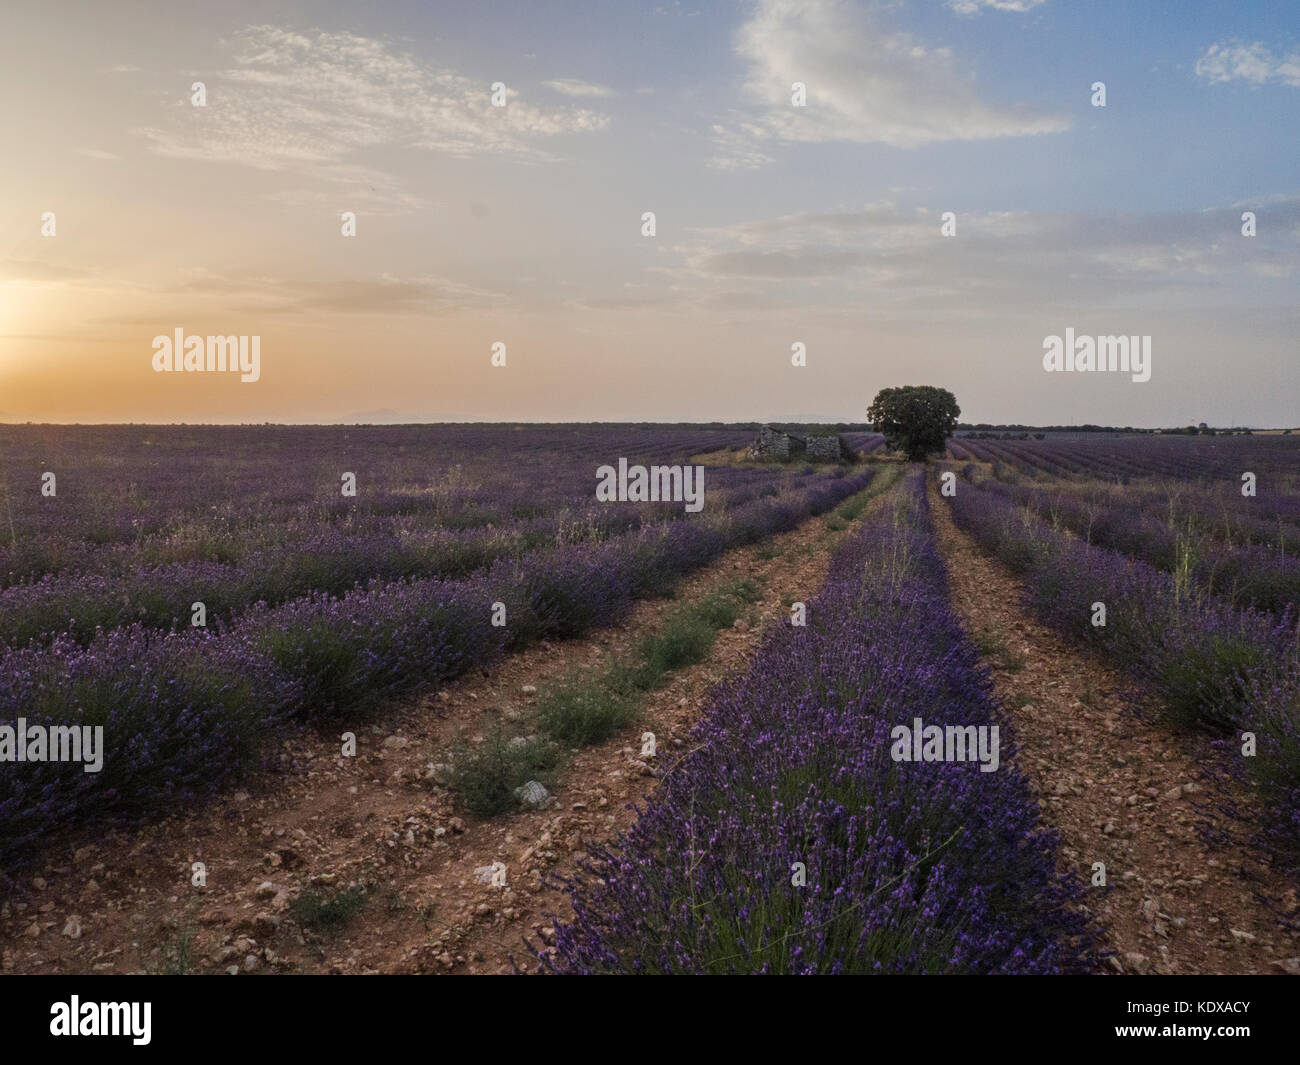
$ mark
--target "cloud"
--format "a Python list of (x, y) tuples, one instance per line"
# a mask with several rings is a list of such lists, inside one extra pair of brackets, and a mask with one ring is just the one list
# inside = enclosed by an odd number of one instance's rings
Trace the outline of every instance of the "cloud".
[(234, 163), (270, 171), (299, 171), (333, 181), (349, 180), (353, 154), (380, 146), (428, 150), (461, 157), (488, 152), (528, 160), (550, 158), (535, 142), (560, 135), (598, 131), (608, 126), (608, 116), (583, 107), (539, 107), (522, 101), (517, 90), (507, 88), (505, 107), (492, 106), (490, 84), (428, 64), (379, 40), (346, 33), (296, 32), (270, 26), (255, 26), (237, 34), (231, 66), (207, 82), (207, 107), (197, 108), (184, 101), (168, 125), (136, 130), (159, 155), (213, 162)]
[[(1145, 300), (1202, 307), (1219, 295), (1231, 303), (1230, 284), (1254, 289), (1258, 279), (1286, 279), (1300, 273), (1300, 197), (1275, 197), (1253, 205), (1142, 214), (1066, 212), (958, 212), (956, 237), (941, 236), (939, 210), (876, 202), (857, 209), (802, 213), (690, 231), (687, 241), (673, 248), (677, 263), (654, 271), (697, 306), (760, 310), (790, 302), (825, 313), (909, 309), (921, 314), (964, 307), (973, 314), (1020, 310), (1037, 302), (1057, 302), (1087, 309)], [(1260, 236), (1241, 236), (1241, 212), (1248, 207), (1258, 212)]]
[(207, 297), (218, 297), (228, 305), (250, 313), (426, 314), (498, 306), (504, 299), (502, 294), (433, 275), (418, 275), (407, 278), (385, 274), (377, 280), (366, 279), (310, 280), (278, 278), (235, 278), (203, 272), (175, 288), (175, 292)]
[(733, 277), (800, 278), (806, 279), (840, 274), (870, 261), (870, 257), (861, 252), (810, 247), (789, 251), (741, 251), (718, 253), (702, 257), (696, 264), (698, 268), (708, 273)]
[(0, 261), (0, 282), (9, 282), (42, 284), (82, 280), (92, 275), (81, 269), (62, 267), (32, 260), (5, 259)]
[(75, 150), (80, 154), (94, 159), (103, 160), (121, 160), (120, 156), (109, 152), (97, 149), (83, 147)]
[(1244, 44), (1238, 41), (1216, 43), (1208, 47), (1197, 60), (1194, 73), (1214, 85), (1236, 80), (1243, 80), (1253, 85), (1260, 85), (1270, 82), (1279, 82), (1294, 87), (1300, 87), (1300, 51), (1292, 51), (1284, 57), (1278, 57), (1263, 43)]
[(614, 90), (604, 86), (572, 78), (543, 81), (543, 85), (563, 95), (574, 97), (608, 97), (617, 95)]
[[(907, 34), (890, 32), (879, 25), (875, 14), (838, 0), (761, 0), (736, 35), (735, 52), (748, 68), (742, 91), (753, 107), (747, 126), (712, 130), (720, 151), (712, 166), (759, 165), (774, 142), (823, 142), (881, 143), (897, 147), (912, 147), (937, 142), (985, 139), (1058, 132), (1067, 128), (1067, 119), (1023, 106), (1004, 106), (981, 101), (970, 78), (959, 72), (950, 49), (928, 47)], [(807, 86), (807, 107), (791, 106), (791, 85), (799, 81)], [(735, 149), (755, 143), (746, 156)]]
[(947, 0), (947, 6), (957, 13), (964, 15), (974, 15), (985, 9), (1007, 12), (1024, 13), (1042, 4), (1046, 0)]
[(368, 217), (388, 216), (430, 209), (430, 200), (408, 191), (398, 178), (383, 171), (356, 164), (336, 164), (316, 170), (313, 176), (330, 187), (284, 189), (268, 194), (268, 199), (296, 209), (307, 207), (323, 211), (364, 210)]
[(713, 169), (755, 169), (774, 161), (774, 157), (758, 146), (768, 137), (768, 131), (759, 123), (733, 118), (734, 125), (729, 127), (716, 123), (711, 130), (712, 138), (717, 151), (706, 163)]

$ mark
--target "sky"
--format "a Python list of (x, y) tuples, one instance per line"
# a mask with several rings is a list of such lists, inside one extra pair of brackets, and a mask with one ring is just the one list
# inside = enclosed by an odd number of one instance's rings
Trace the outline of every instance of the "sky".
[[(859, 421), (879, 388), (926, 383), (951, 389), (968, 421), (1053, 424), (1298, 426), (1300, 418), (1300, 5), (1294, 2), (1047, 0), (441, 3), (132, 2), (70, 4), (49, 0), (9, 7), (0, 61), (0, 422)], [(1066, 333), (1151, 337), (1151, 377), (1045, 370), (1044, 342)], [(258, 337), (258, 376), (157, 370), (155, 338), (182, 335)]]

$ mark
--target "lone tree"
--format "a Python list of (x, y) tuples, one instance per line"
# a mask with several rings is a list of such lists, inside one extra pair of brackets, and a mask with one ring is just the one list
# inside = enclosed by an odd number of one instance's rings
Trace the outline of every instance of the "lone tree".
[(952, 392), (932, 386), (906, 386), (881, 390), (867, 410), (867, 419), (877, 431), (883, 434), (890, 449), (903, 451), (910, 461), (922, 461), (929, 454), (942, 452), (961, 412)]

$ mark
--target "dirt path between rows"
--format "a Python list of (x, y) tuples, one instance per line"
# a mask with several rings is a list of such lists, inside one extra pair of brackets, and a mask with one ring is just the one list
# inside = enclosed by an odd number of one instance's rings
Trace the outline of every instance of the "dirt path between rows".
[(1222, 761), (1206, 737), (1176, 733), (1157, 719), (1155, 704), (1142, 702), (1133, 680), (1027, 615), (1020, 607), (1022, 586), (1001, 563), (986, 556), (954, 524), (932, 481), (929, 490), (940, 550), (947, 565), (955, 608), (982, 647), (998, 648), (986, 656), (1018, 747), (1017, 762), (1036, 794), (1046, 822), (1061, 833), (1061, 861), (1089, 885), (1094, 862), (1104, 862), (1109, 887), (1088, 888), (1085, 905), (1101, 927), (1104, 945), (1115, 952), (1103, 969), (1131, 973), (1300, 973), (1300, 920), (1295, 889), (1261, 863), (1247, 826), (1220, 813), (1225, 801), (1249, 811), (1253, 800), (1247, 789), (1201, 769)]
[[(522, 941), (542, 944), (552, 935), (547, 913), (568, 913), (567, 897), (544, 884), (545, 876), (574, 873), (586, 848), (626, 827), (684, 743), (711, 686), (746, 663), (765, 625), (788, 614), (787, 601), (811, 598), (822, 585), (833, 550), (846, 534), (842, 521), (823, 516), (754, 546), (737, 549), (682, 581), (675, 599), (641, 602), (623, 622), (580, 640), (541, 644), (472, 674), (415, 704), (393, 708), (372, 722), (342, 722), (327, 732), (307, 731), (283, 742), (283, 772), (261, 774), (204, 808), (134, 830), (63, 845), (28, 882), (29, 890), (0, 909), (0, 969), (6, 972), (503, 972), (537, 965)], [(599, 668), (678, 608), (732, 577), (751, 577), (760, 587), (756, 621), (721, 632), (706, 661), (671, 674), (666, 686), (647, 695), (640, 720), (613, 741), (574, 753), (546, 806), (483, 820), (458, 810), (453, 795), (430, 780), (429, 767), (457, 734), (478, 738), (493, 718), (522, 722), (536, 698), (535, 689), (580, 668)], [(301, 892), (334, 892), (354, 882), (368, 889), (360, 910), (333, 930), (296, 921), (291, 903)], [(641, 732), (655, 732), (659, 757), (641, 759)], [(337, 736), (356, 733), (357, 754), (343, 758)], [(190, 883), (195, 861), (206, 866), (206, 887)], [(504, 866), (505, 887), (492, 884), (488, 868)]]

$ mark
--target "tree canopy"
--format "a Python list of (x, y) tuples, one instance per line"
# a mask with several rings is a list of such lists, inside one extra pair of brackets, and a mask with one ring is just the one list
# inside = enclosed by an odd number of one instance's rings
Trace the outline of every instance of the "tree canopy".
[(954, 395), (947, 390), (931, 386), (904, 386), (880, 390), (867, 410), (867, 418), (876, 430), (884, 435), (889, 448), (904, 452), (909, 460), (920, 461), (930, 454), (942, 452), (961, 412)]

